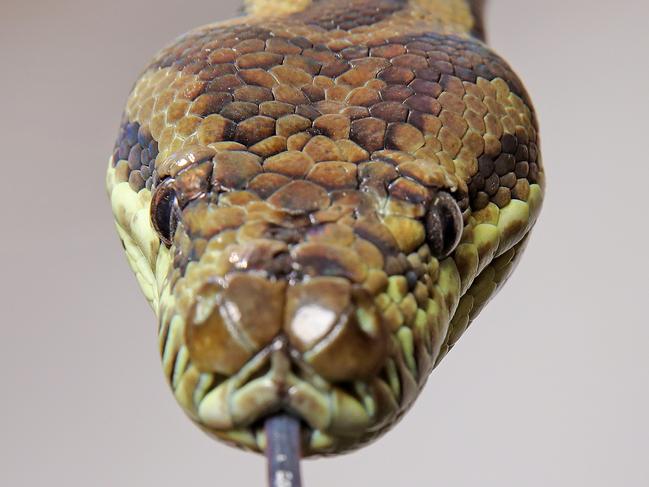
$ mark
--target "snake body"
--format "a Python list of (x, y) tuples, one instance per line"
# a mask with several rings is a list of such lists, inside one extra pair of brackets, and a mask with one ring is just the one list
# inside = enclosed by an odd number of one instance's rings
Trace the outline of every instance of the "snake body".
[(409, 409), (431, 372), (507, 279), (521, 255), (541, 207), (545, 187), (535, 115), (528, 94), (510, 67), (484, 44), (479, 0), (249, 0), (245, 17), (192, 30), (161, 51), (146, 68), (130, 94), (108, 170), (107, 183), (117, 228), (131, 266), (156, 314), (163, 367), (176, 398), (191, 419), (209, 434), (240, 447), (260, 451), (265, 447), (263, 419), (284, 410), (302, 419), (305, 455), (335, 454), (359, 447), (388, 430)]

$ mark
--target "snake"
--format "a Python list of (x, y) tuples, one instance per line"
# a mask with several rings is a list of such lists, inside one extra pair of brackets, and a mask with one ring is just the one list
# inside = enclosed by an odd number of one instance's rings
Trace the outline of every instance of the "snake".
[(157, 318), (157, 336), (164, 374), (180, 407), (208, 435), (239, 448), (260, 452), (265, 449), (264, 419), (281, 411), (299, 418), (304, 456), (336, 455), (362, 447), (391, 429), (411, 408), (431, 373), (511, 275), (523, 253), (541, 209), (545, 190), (537, 117), (525, 87), (509, 65), (486, 45), (482, 0), (247, 0), (240, 17), (191, 30), (160, 51), (142, 72), (129, 95), (107, 171), (107, 188), (117, 230), (129, 264)]

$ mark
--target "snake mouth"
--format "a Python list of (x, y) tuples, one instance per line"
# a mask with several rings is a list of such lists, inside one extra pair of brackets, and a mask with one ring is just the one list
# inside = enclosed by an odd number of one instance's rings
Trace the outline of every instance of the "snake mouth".
[(292, 367), (289, 350), (284, 339), (279, 338), (254, 355), (239, 371), (223, 381), (205, 395), (197, 411), (201, 424), (215, 430), (233, 430), (245, 428), (252, 429), (262, 424), (264, 418), (277, 412), (290, 410), (288, 398), (292, 380), (290, 376)]
[(279, 413), (292, 415), (301, 421), (304, 447), (306, 452), (326, 452), (326, 444), (357, 444), (370, 428), (375, 427), (379, 418), (369, 413), (363, 406), (360, 389), (372, 389), (372, 381), (350, 381), (331, 383), (320, 376), (304, 359), (302, 354), (290, 346), (286, 337), (277, 337), (271, 344), (258, 353), (238, 372), (209, 391), (201, 401), (194, 418), (208, 433), (227, 438), (235, 434), (237, 446), (242, 446), (241, 438), (246, 435), (255, 437), (263, 432), (263, 425), (268, 418)]

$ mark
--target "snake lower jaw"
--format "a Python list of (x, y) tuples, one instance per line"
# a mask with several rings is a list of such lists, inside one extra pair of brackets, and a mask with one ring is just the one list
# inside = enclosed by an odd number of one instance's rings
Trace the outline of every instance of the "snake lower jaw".
[(379, 422), (379, 418), (369, 413), (362, 405), (354, 388), (362, 389), (373, 382), (356, 381), (347, 383), (343, 389), (342, 384), (332, 385), (314, 373), (302, 359), (300, 354), (287, 346), (285, 338), (277, 338), (274, 342), (256, 355), (242, 370), (219, 385), (205, 396), (197, 410), (197, 420), (203, 426), (218, 432), (246, 429), (255, 430), (267, 416), (283, 410), (301, 419), (310, 435), (317, 431), (322, 436), (344, 439), (348, 442), (355, 441)]
[(416, 397), (419, 387), (410, 377), (402, 385), (404, 391), (400, 401), (386, 383), (386, 373), (366, 381), (356, 381), (332, 385), (315, 374), (283, 346), (280, 339), (259, 353), (238, 373), (222, 382), (203, 397), (198, 405), (188, 403), (181, 385), (174, 393), (189, 415), (204, 432), (228, 442), (237, 447), (261, 452), (265, 449), (264, 420), (279, 412), (285, 412), (299, 418), (302, 423), (302, 450), (305, 456), (338, 454), (358, 448), (376, 439), (397, 423)]

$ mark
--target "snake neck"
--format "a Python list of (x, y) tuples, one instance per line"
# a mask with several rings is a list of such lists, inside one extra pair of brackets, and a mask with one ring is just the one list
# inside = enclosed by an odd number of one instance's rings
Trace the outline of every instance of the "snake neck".
[(367, 20), (369, 22), (361, 22), (359, 26), (374, 24), (381, 21), (394, 21), (398, 23), (412, 18), (444, 26), (460, 34), (471, 35), (484, 41), (483, 13), (485, 0), (244, 0), (245, 9), (247, 13), (256, 17), (275, 17), (294, 16), (298, 19), (315, 20), (323, 16), (334, 14), (341, 22), (333, 27), (345, 30), (351, 30), (345, 23), (343, 17), (350, 12), (355, 12), (350, 17)]

